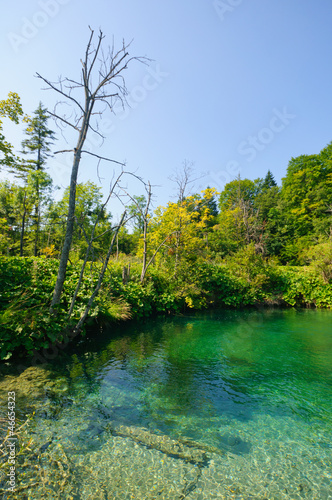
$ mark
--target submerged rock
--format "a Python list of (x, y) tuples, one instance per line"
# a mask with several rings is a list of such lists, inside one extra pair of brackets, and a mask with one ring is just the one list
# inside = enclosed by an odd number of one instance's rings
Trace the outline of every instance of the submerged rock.
[(249, 453), (251, 448), (251, 444), (248, 442), (243, 440), (238, 436), (227, 433), (226, 434), (219, 436), (219, 442), (221, 446), (232, 453), (240, 455), (243, 454)]
[(45, 397), (50, 394), (65, 393), (67, 389), (67, 384), (65, 378), (56, 378), (56, 375), (49, 369), (45, 366), (33, 366), (24, 370), (19, 376), (7, 375), (0, 380), (0, 399), (7, 400), (8, 392), (15, 392), (16, 401), (23, 406), (33, 406), (37, 400)]

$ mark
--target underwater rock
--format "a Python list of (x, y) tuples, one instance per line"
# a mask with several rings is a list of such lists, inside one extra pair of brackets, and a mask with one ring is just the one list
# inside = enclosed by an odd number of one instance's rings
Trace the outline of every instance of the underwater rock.
[(240, 455), (244, 454), (249, 453), (251, 448), (251, 444), (248, 442), (242, 440), (239, 436), (233, 435), (226, 433), (226, 434), (219, 436), (219, 441), (222, 447), (223, 447), (228, 451), (232, 453)]
[(96, 423), (90, 423), (87, 427), (87, 428), (82, 430), (80, 433), (80, 435), (81, 437), (85, 435), (86, 437), (93, 438), (102, 434), (105, 430), (105, 429), (103, 426), (99, 425)]
[(45, 367), (41, 366), (34, 366), (26, 369), (18, 376), (7, 375), (0, 380), (0, 399), (7, 399), (8, 392), (15, 392), (16, 401), (21, 400), (22, 406), (26, 405), (33, 406), (34, 401), (44, 397), (51, 392), (52, 393), (63, 392), (67, 384), (63, 378), (54, 378), (57, 376), (54, 373)]
[(53, 436), (52, 438), (39, 448), (37, 454), (39, 454), (39, 455), (45, 451), (46, 451), (47, 448), (51, 445), (53, 441)]

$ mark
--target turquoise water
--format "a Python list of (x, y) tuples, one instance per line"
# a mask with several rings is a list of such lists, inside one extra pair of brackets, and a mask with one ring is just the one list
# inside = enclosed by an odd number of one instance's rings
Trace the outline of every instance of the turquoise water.
[[(47, 390), (28, 404), (37, 411), (30, 428), (39, 447), (40, 464), (46, 469), (65, 456), (69, 465), (63, 492), (37, 485), (27, 498), (120, 499), (248, 499), (332, 499), (332, 315), (331, 311), (257, 310), (251, 311), (216, 311), (185, 316), (150, 320), (140, 325), (131, 323), (102, 331), (57, 357), (52, 363), (51, 371), (59, 382), (57, 390)], [(193, 457), (184, 457), (176, 446), (185, 443)], [(196, 450), (204, 454), (204, 460), (197, 460)]]

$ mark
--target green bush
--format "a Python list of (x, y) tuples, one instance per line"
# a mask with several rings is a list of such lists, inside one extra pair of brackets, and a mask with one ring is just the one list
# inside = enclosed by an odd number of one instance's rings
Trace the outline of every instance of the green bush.
[[(325, 281), (314, 265), (303, 267), (280, 266), (257, 255), (252, 247), (247, 247), (221, 263), (201, 261), (183, 263), (174, 278), (166, 268), (150, 268), (144, 283), (140, 283), (140, 264), (133, 263), (124, 281), (122, 276), (124, 262), (110, 262), (101, 290), (90, 312), (89, 318), (106, 322), (131, 318), (139, 320), (156, 313), (174, 313), (183, 312), (187, 309), (202, 309), (210, 307), (234, 307), (253, 306), (258, 304), (321, 307), (332, 307), (332, 284)], [(44, 349), (56, 342), (62, 342), (81, 316), (98, 279), (100, 264), (88, 265), (70, 322), (68, 320), (68, 311), (80, 272), (80, 262), (68, 266), (64, 290), (55, 316), (50, 316), (49, 311), (59, 261), (42, 258), (0, 257), (0, 359), (9, 358), (14, 351), (32, 354), (34, 350)], [(128, 269), (129, 263), (125, 262)]]

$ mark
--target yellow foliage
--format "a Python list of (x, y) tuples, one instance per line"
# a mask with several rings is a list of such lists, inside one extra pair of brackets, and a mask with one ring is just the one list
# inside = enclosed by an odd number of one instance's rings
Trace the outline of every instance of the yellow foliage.
[(49, 245), (51, 246), (46, 247), (41, 250), (41, 254), (43, 254), (46, 258), (50, 258), (55, 256), (57, 255), (57, 251), (55, 249), (55, 245), (53, 244)]

